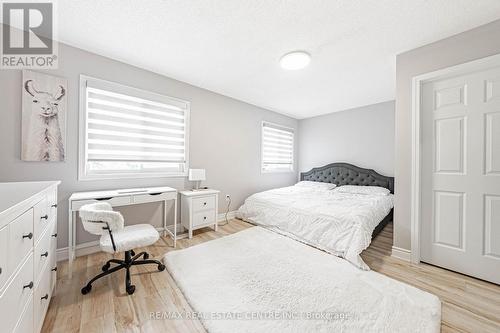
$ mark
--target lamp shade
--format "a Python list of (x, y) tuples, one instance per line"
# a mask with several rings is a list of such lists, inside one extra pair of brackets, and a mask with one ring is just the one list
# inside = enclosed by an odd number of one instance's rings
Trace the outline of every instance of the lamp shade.
[(202, 181), (206, 180), (206, 178), (205, 169), (189, 169), (189, 173), (188, 177), (189, 181)]

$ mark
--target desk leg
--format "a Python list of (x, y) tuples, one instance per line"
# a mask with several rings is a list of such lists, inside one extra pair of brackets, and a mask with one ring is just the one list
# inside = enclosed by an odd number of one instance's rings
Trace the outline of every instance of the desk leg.
[(174, 232), (173, 243), (174, 248), (176, 248), (177, 230), (177, 196), (174, 200)]
[(73, 252), (73, 213), (71, 209), (71, 202), (68, 203), (70, 207), (68, 211), (68, 269), (68, 278), (71, 279), (72, 277), (72, 272)]
[(167, 232), (167, 200), (165, 200), (164, 203), (164, 218), (163, 225), (164, 229), (163, 233), (163, 237), (166, 237), (168, 233)]

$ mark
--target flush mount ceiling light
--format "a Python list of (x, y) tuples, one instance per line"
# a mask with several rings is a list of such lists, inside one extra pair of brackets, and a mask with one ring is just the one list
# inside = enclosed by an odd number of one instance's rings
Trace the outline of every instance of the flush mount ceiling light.
[(311, 59), (311, 55), (304, 51), (293, 51), (282, 56), (280, 60), (280, 65), (283, 69), (288, 70), (296, 70), (304, 68), (309, 65)]

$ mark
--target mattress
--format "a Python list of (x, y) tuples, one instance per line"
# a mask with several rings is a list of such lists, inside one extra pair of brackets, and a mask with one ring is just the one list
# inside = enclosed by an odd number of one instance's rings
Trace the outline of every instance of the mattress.
[(235, 216), (248, 222), (265, 227), (337, 256), (344, 258), (361, 269), (370, 270), (360, 257), (360, 253), (370, 245), (372, 234), (375, 228), (389, 213), (393, 206), (393, 194), (385, 195), (341, 193), (335, 190), (321, 190), (314, 188), (291, 186), (257, 193), (247, 198)]

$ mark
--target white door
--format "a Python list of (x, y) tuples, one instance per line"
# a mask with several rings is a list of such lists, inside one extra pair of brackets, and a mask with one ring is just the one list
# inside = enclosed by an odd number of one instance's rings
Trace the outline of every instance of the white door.
[(439, 79), (423, 84), (421, 102), (421, 207), (421, 261), (436, 265), (489, 281), (500, 284), (500, 60), (496, 67), (449, 78)]

